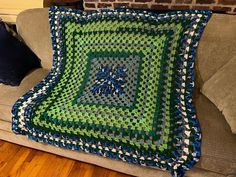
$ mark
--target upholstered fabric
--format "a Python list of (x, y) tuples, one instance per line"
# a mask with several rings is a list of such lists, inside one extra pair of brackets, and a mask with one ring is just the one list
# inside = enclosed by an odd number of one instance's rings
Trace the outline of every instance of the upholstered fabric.
[(14, 87), (6, 85), (0, 85), (0, 103), (1, 105), (5, 105), (12, 106), (16, 100), (29, 90), (31, 88), (34, 86), (46, 76), (49, 71), (48, 70), (43, 68), (38, 68), (40, 69), (37, 69), (28, 74), (22, 81), (20, 85), (21, 86)]
[(13, 133), (12, 130), (12, 123), (8, 121), (2, 120), (0, 118), (0, 130), (2, 131), (6, 131), (12, 133)]
[(199, 118), (202, 134), (201, 157), (199, 162), (196, 166), (201, 168), (220, 173), (225, 174), (236, 174), (236, 135), (231, 132), (230, 128), (221, 112), (217, 108), (212, 102), (203, 95), (201, 93), (195, 100), (194, 105), (195, 103), (198, 118)]
[(52, 62), (52, 48), (50, 34), (48, 16), (48, 9), (35, 9), (31, 10), (32, 9), (22, 12), (19, 16), (18, 14), (16, 25), (17, 23), (17, 30), (19, 34), (24, 40), (25, 42), (37, 56), (41, 59), (41, 63), (44, 68), (49, 69), (51, 68)]
[[(0, 116), (1, 114), (0, 120), (3, 120), (7, 122), (12, 122), (11, 112), (12, 106), (8, 105), (0, 104)], [(16, 96), (15, 99), (17, 99)]]
[(202, 89), (202, 93), (208, 97), (224, 115), (226, 120), (230, 126), (232, 131), (232, 132), (236, 134), (236, 56), (235, 56), (226, 64), (220, 69), (204, 84)]
[(35, 85), (40, 81), (47, 75), (49, 71), (47, 69), (39, 68), (41, 69), (37, 69), (28, 74), (22, 81), (20, 86), (15, 87), (4, 85), (0, 85), (0, 116), (1, 114), (0, 119), (2, 120), (11, 121), (11, 112), (12, 106), (18, 98), (22, 96), (24, 94)]
[(213, 14), (211, 19), (205, 29), (199, 44), (197, 56), (196, 61), (196, 65), (197, 75), (196, 75), (199, 86), (201, 88), (204, 82), (205, 82), (212, 76), (216, 73), (216, 71), (229, 61), (233, 56), (236, 56), (236, 29), (236, 20), (235, 16), (224, 14)]

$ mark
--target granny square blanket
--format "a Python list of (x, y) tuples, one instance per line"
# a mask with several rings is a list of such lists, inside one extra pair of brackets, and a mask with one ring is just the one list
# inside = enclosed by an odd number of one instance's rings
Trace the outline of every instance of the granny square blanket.
[(181, 176), (199, 160), (201, 135), (199, 125), (192, 102), (192, 95), (194, 84), (194, 59), (198, 42), (205, 26), (211, 15), (211, 11), (176, 11), (160, 14), (146, 11), (125, 9), (111, 10), (102, 10), (94, 12), (87, 12), (56, 7), (51, 7), (49, 11), (50, 25), (54, 55), (52, 68), (48, 76), (16, 102), (12, 109), (13, 121), (12, 129), (15, 133), (25, 135), (36, 141), (51, 144), (56, 146), (98, 155), (145, 166), (157, 167), (168, 171), (174, 176)]

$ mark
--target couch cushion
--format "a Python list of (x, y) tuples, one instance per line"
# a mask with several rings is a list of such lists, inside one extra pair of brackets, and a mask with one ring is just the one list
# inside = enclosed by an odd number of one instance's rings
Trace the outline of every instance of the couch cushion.
[(12, 106), (6, 105), (5, 105), (0, 104), (0, 113), (1, 117), (0, 115), (0, 120), (5, 120), (3, 121), (11, 122), (12, 120), (11, 112)]
[(206, 97), (201, 94), (195, 101), (196, 108), (197, 112), (197, 116), (200, 122), (202, 134), (202, 138), (201, 155), (200, 162), (196, 166), (207, 170), (216, 172), (224, 174), (236, 174), (236, 135), (232, 133), (230, 128), (221, 112), (216, 108), (214, 104), (209, 101)]
[(198, 49), (196, 61), (197, 73), (197, 79), (200, 84), (200, 88), (203, 83), (209, 79), (212, 75), (216, 73), (216, 71), (226, 63), (234, 56), (236, 55), (236, 28), (236, 16), (229, 15), (225, 14), (213, 14), (206, 27), (200, 41)]
[(41, 59), (41, 63), (44, 68), (50, 69), (52, 64), (52, 46), (51, 42), (49, 26), (48, 9), (44, 8), (46, 9), (30, 9), (23, 12), (18, 15), (16, 25), (17, 23), (17, 30), (19, 34), (24, 40), (25, 42), (37, 56)]
[(16, 100), (20, 97), (30, 89), (34, 86), (46, 76), (49, 71), (45, 69), (40, 68), (33, 71), (26, 76), (21, 83), (20, 86), (15, 87), (11, 86), (4, 85), (0, 85), (0, 119), (3, 120), (11, 121), (11, 109)]
[(235, 67), (236, 69), (236, 56), (233, 58), (225, 65), (219, 70), (203, 85), (202, 92), (205, 95), (212, 101), (223, 114), (224, 115), (226, 120), (230, 126), (233, 133), (236, 134), (236, 101), (235, 103), (236, 97), (236, 82), (235, 75), (236, 77), (236, 72)]

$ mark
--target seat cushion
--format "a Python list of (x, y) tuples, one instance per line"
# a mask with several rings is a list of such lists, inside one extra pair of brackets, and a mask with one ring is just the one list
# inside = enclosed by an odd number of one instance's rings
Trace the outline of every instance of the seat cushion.
[(230, 128), (221, 112), (217, 108), (214, 104), (209, 101), (206, 97), (201, 94), (195, 101), (197, 116), (200, 122), (202, 134), (202, 138), (201, 155), (200, 162), (197, 163), (197, 167), (227, 175), (232, 174), (236, 174), (236, 135), (232, 133)]
[(2, 120), (11, 121), (11, 109), (16, 100), (24, 94), (30, 89), (34, 86), (39, 82), (48, 74), (49, 70), (44, 69), (40, 68), (33, 71), (26, 76), (21, 83), (20, 86), (15, 87), (11, 86), (4, 85), (0, 85), (0, 119)]
[(18, 15), (16, 25), (17, 23), (17, 30), (19, 34), (24, 40), (25, 42), (31, 49), (41, 60), (42, 67), (50, 69), (52, 64), (52, 55), (53, 55), (50, 35), (48, 13), (48, 9), (46, 8), (44, 9), (29, 9), (23, 12)]
[(233, 133), (236, 134), (236, 101), (235, 103), (236, 97), (236, 78), (235, 80), (236, 73), (236, 69), (235, 71), (236, 65), (236, 56), (233, 58), (225, 65), (220, 69), (203, 85), (202, 92), (208, 99), (215, 104), (217, 108), (221, 111), (229, 125), (230, 126)]

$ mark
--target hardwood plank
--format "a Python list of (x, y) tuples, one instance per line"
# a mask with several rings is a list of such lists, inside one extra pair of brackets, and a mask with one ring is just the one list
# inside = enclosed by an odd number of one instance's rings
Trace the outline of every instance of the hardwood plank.
[(47, 157), (47, 159), (44, 163), (42, 167), (41, 166), (39, 173), (38, 171), (37, 176), (58, 176), (60, 175), (60, 171), (64, 168), (64, 166), (66, 159), (64, 158), (58, 157), (60, 156), (55, 156), (51, 154)]
[(98, 167), (94, 173), (93, 173), (92, 177), (109, 177), (110, 174), (108, 173), (110, 173), (108, 169), (99, 168)]
[(14, 157), (14, 156), (18, 151), (20, 148), (20, 146), (14, 146), (13, 144), (7, 143), (5, 143), (1, 146), (0, 151), (0, 171), (5, 167), (10, 159)]
[(0, 141), (0, 148), (4, 143), (4, 141)]
[(23, 147), (14, 155), (14, 157), (10, 159), (9, 159), (3, 169), (0, 170), (0, 174), (3, 176), (10, 176), (8, 175), (12, 176), (11, 174), (11, 170), (13, 174), (21, 165), (27, 157), (29, 155), (30, 151), (30, 150)]
[(94, 169), (94, 166), (89, 164), (83, 163), (77, 163), (79, 162), (75, 163), (69, 175), (67, 176), (70, 177), (81, 177), (79, 176), (87, 177), (91, 177), (93, 173)]
[[(73, 167), (70, 172), (68, 176), (69, 177), (77, 177), (78, 176), (78, 172), (81, 173), (80, 169), (80, 163), (75, 163), (73, 166)], [(81, 175), (83, 174), (79, 174)]]
[(0, 177), (7, 177), (5, 176), (12, 177), (131, 177), (131, 176), (100, 167), (94, 165), (81, 162), (59, 156), (52, 154), (32, 149), (24, 147), (1, 140), (0, 141)]
[(69, 175), (69, 174), (71, 171), (73, 167), (76, 162), (72, 160), (69, 160), (69, 158), (66, 162), (66, 163), (63, 168), (59, 176), (60, 177), (70, 176)]
[(9, 172), (10, 176), (15, 177), (20, 177), (24, 170), (25, 170), (25, 166), (30, 162), (31, 162), (31, 161), (34, 157), (36, 153), (36, 152), (35, 150), (31, 150), (30, 148), (30, 152), (24, 161), (21, 162), (18, 167), (15, 167)]
[(45, 163), (47, 159), (47, 158), (50, 154), (45, 153), (41, 153), (39, 150), (35, 155), (31, 162), (25, 164), (24, 169), (20, 175), (18, 176), (21, 177), (37, 177), (38, 175), (38, 174)]

